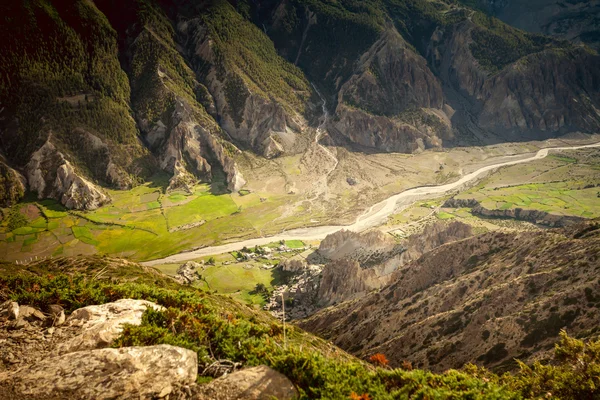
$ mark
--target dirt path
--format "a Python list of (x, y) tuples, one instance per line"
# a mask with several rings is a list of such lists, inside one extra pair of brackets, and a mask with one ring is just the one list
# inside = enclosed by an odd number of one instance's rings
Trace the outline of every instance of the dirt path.
[(205, 256), (225, 253), (238, 250), (245, 246), (249, 248), (283, 240), (322, 240), (328, 235), (342, 229), (359, 232), (385, 223), (388, 217), (394, 213), (399, 207), (405, 207), (421, 200), (440, 197), (452, 191), (463, 188), (478, 177), (497, 168), (525, 163), (545, 158), (551, 151), (574, 150), (587, 148), (600, 147), (600, 143), (587, 145), (546, 148), (540, 150), (531, 157), (489, 165), (465, 175), (455, 182), (437, 186), (426, 186), (410, 189), (390, 197), (383, 201), (374, 205), (364, 212), (352, 225), (344, 226), (328, 226), (294, 229), (278, 235), (247, 240), (218, 246), (206, 247), (198, 250), (176, 254), (165, 258), (149, 261), (141, 264), (149, 266), (172, 263), (179, 263)]

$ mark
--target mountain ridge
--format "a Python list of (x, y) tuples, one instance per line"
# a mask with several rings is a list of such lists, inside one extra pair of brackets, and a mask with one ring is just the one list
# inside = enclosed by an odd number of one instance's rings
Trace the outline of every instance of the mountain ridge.
[[(235, 158), (247, 151), (269, 158), (305, 152), (315, 134), (321, 101), (312, 84), (323, 91), (331, 114), (323, 139), (331, 144), (359, 150), (412, 153), (451, 146), (546, 138), (574, 131), (592, 132), (600, 129), (600, 72), (594, 67), (600, 59), (594, 51), (563, 41), (519, 31), (481, 13), (444, 0), (400, 2), (396, 0), (343, 1), (336, 5), (316, 0), (291, 0), (254, 3), (218, 0), (192, 5), (177, 0), (71, 1), (56, 4), (51, 0), (3, 6), (8, 19), (3, 28), (10, 39), (2, 48), (9, 56), (0, 68), (2, 116), (0, 138), (8, 166), (21, 172), (39, 197), (53, 197), (69, 207), (94, 209), (109, 200), (101, 187), (127, 189), (162, 170), (171, 176), (169, 189), (187, 189), (197, 181), (223, 180), (230, 191), (240, 190), (246, 182)], [(42, 159), (30, 164), (31, 156), (46, 144)], [(11, 198), (18, 198), (18, 184), (5, 172), (6, 182), (15, 182)], [(51, 41), (49, 37), (64, 37), (64, 44)], [(27, 23), (15, 26), (19, 14)], [(61, 168), (65, 177), (54, 174)], [(88, 193), (77, 200), (77, 193)]]

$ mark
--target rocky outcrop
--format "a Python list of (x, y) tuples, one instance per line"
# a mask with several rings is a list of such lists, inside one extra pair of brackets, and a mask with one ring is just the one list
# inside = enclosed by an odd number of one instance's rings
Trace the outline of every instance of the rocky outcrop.
[(478, 97), (483, 103), (483, 108), (478, 120), (481, 126), (501, 134), (508, 135), (508, 140), (527, 132), (551, 135), (579, 130), (589, 132), (596, 131), (600, 126), (600, 72), (597, 67), (600, 62), (600, 56), (589, 53), (586, 49), (563, 50), (552, 49), (528, 56), (503, 70), (500, 74), (486, 81)]
[(348, 259), (340, 259), (326, 264), (323, 270), (317, 295), (317, 300), (320, 307), (324, 307), (351, 299), (363, 293), (380, 287), (385, 283), (385, 279), (380, 276), (375, 269), (362, 269), (360, 263), (354, 260)]
[[(182, 55), (177, 53), (177, 44), (172, 36), (164, 36), (161, 41), (153, 32), (163, 28), (150, 25), (143, 28), (131, 45), (134, 60), (144, 57), (145, 46), (159, 46), (163, 51), (173, 53), (173, 59), (159, 63), (158, 67), (152, 63), (144, 65), (145, 71), (133, 79), (133, 87), (135, 98), (140, 100), (134, 102), (138, 124), (151, 150), (157, 155), (160, 168), (172, 175), (167, 191), (181, 189), (189, 191), (200, 180), (211, 181), (213, 177), (213, 168), (222, 169), (225, 173), (229, 190), (238, 191), (245, 183), (232, 157), (240, 151), (231, 144), (229, 154), (224, 151), (222, 142), (216, 138), (222, 134), (221, 129), (209, 112), (214, 113), (212, 99), (204, 86), (197, 82), (192, 71), (188, 67)], [(167, 99), (167, 100), (150, 105), (156, 109), (149, 108), (147, 95)], [(204, 94), (200, 99), (195, 99), (188, 95), (193, 90), (198, 90)], [(154, 84), (148, 88), (147, 82), (149, 76)], [(174, 68), (169, 62), (178, 67)]]
[(67, 208), (93, 210), (109, 202), (110, 198), (95, 185), (76, 173), (75, 169), (72, 165), (56, 147), (49, 140), (33, 154), (25, 169), (30, 190), (37, 192), (39, 198), (52, 198), (57, 200)]
[(318, 251), (320, 255), (330, 260), (337, 260), (346, 258), (355, 260), (361, 263), (366, 263), (369, 259), (378, 258), (385, 254), (395, 251), (397, 244), (392, 236), (384, 233), (378, 230), (374, 230), (364, 233), (342, 230), (327, 236), (320, 244)]
[(428, 251), (448, 243), (472, 236), (471, 226), (458, 222), (454, 222), (449, 224), (443, 223), (432, 224), (427, 226), (422, 233), (416, 234), (398, 244), (391, 236), (378, 231), (373, 231), (361, 234), (347, 231), (340, 231), (325, 238), (319, 248), (319, 253), (332, 261), (326, 264), (323, 270), (318, 289), (317, 301), (321, 307), (349, 300), (359, 295), (388, 284), (393, 277), (393, 273), (412, 261), (417, 259)]
[(141, 324), (143, 313), (149, 308), (160, 310), (164, 308), (151, 302), (142, 300), (122, 299), (115, 302), (81, 308), (73, 312), (66, 321), (66, 325), (72, 327), (76, 327), (81, 331), (78, 335), (60, 345), (57, 351), (61, 354), (70, 353), (76, 351), (95, 349), (108, 346), (118, 337), (122, 330), (124, 324), (137, 325)]
[(291, 400), (297, 398), (299, 394), (291, 381), (284, 375), (266, 366), (259, 366), (238, 371), (224, 376), (213, 381), (205, 387), (200, 388), (200, 392), (206, 399), (227, 400), (268, 400), (272, 399), (285, 400)]
[(109, 185), (120, 190), (126, 190), (131, 188), (133, 184), (132, 180), (128, 173), (113, 158), (114, 156), (110, 146), (99, 137), (84, 129), (80, 128), (76, 128), (70, 134), (67, 139), (70, 147), (77, 157), (83, 161), (93, 176), (105, 182)]
[(471, 131), (482, 128), (506, 140), (518, 140), (547, 138), (574, 131), (595, 132), (600, 126), (600, 73), (596, 67), (600, 59), (598, 55), (582, 48), (541, 46), (521, 58), (500, 67), (500, 71), (491, 71), (483, 67), (473, 53), (474, 32), (487, 31), (468, 19), (457, 24), (436, 30), (432, 36), (427, 55), (432, 67), (445, 83), (452, 87), (450, 104), (470, 115), (473, 121), (467, 122), (453, 119), (453, 123), (467, 124), (464, 128)]
[[(203, 19), (194, 18), (178, 23), (178, 32), (187, 38), (191, 52), (190, 56), (194, 64), (198, 66), (198, 73), (213, 99), (220, 125), (234, 142), (250, 148), (268, 158), (276, 157), (285, 153), (292, 153), (306, 146), (306, 140), (300, 137), (307, 124), (298, 109), (304, 108), (306, 104), (299, 105), (298, 101), (304, 104), (308, 99), (307, 94), (297, 90), (289, 83), (284, 80), (277, 82), (263, 82), (251, 73), (240, 68), (237, 58), (226, 60), (218, 57), (221, 51), (228, 51), (231, 38), (215, 35), (220, 28), (205, 24)], [(262, 32), (237, 15), (232, 13), (224, 3), (216, 7), (215, 13), (221, 16), (225, 14), (236, 20), (236, 24), (248, 35), (247, 41), (261, 43), (267, 38)], [(275, 87), (284, 85), (284, 95), (295, 99), (283, 99), (282, 92), (264, 87), (264, 84)], [(272, 62), (270, 54), (267, 58), (263, 55), (256, 63)], [(253, 65), (258, 70), (272, 67), (267, 65)], [(237, 47), (235, 51), (241, 52), (238, 56), (244, 57), (244, 50)], [(306, 91), (311, 90), (305, 81)], [(285, 61), (281, 60), (280, 69)]]
[(200, 275), (198, 271), (204, 268), (201, 264), (192, 261), (188, 261), (179, 267), (176, 272), (176, 278), (180, 283), (184, 284), (189, 285), (196, 281), (200, 279)]
[(168, 396), (176, 386), (195, 384), (198, 369), (197, 354), (193, 351), (168, 345), (158, 345), (146, 347), (129, 347), (117, 349), (102, 349), (87, 351), (79, 351), (59, 356), (48, 358), (14, 372), (0, 373), (0, 386), (8, 398), (29, 399), (61, 398), (78, 399), (101, 399), (162, 398)]

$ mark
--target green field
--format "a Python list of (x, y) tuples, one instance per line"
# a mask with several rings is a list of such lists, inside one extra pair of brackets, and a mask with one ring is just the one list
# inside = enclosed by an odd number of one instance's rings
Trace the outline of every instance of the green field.
[[(292, 257), (303, 250), (277, 254), (275, 259), (258, 258), (240, 262), (236, 260), (237, 252), (221, 254), (211, 257), (204, 257), (193, 261), (207, 264), (210, 258), (214, 259), (214, 265), (205, 264), (201, 272), (202, 280), (196, 282), (195, 286), (204, 290), (230, 295), (234, 298), (248, 304), (263, 306), (267, 301), (261, 293), (255, 293), (256, 284), (262, 283), (270, 292), (275, 286), (283, 284), (286, 275), (278, 265), (282, 260)], [(164, 264), (155, 267), (167, 275), (174, 275), (181, 264)], [(286, 241), (286, 245), (290, 248), (302, 249), (306, 245), (301, 241)], [(273, 248), (279, 247), (280, 243), (276, 242), (266, 246)], [(261, 268), (265, 264), (277, 266), (270, 269)]]
[[(0, 256), (4, 260), (24, 260), (61, 255), (72, 256), (98, 253), (130, 258), (139, 261), (162, 257), (192, 248), (276, 233), (294, 226), (310, 225), (310, 215), (281, 217), (281, 208), (296, 200), (293, 196), (275, 196), (264, 193), (246, 193), (242, 196), (225, 190), (222, 184), (198, 184), (191, 193), (179, 192), (164, 193), (168, 180), (161, 176), (151, 182), (126, 191), (107, 190), (112, 199), (111, 204), (90, 212), (69, 211), (53, 200), (38, 200), (31, 196), (12, 209), (2, 209), (2, 219), (0, 223)], [(291, 248), (304, 247), (302, 242), (290, 241), (287, 245)]]
[(586, 218), (595, 218), (600, 217), (600, 151), (594, 149), (590, 150), (570, 153), (566, 152), (550, 156), (545, 159), (523, 165), (513, 166), (502, 169), (473, 188), (460, 194), (457, 198), (467, 199), (472, 198), (478, 200), (484, 208), (504, 210), (518, 208), (538, 210), (554, 214), (580, 216)]

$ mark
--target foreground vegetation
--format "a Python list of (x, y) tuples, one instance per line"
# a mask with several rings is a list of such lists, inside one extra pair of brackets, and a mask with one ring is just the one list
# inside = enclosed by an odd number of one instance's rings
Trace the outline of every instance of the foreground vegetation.
[[(79, 259), (58, 259), (33, 264), (24, 268), (9, 264), (0, 264), (0, 301), (10, 299), (44, 309), (50, 304), (61, 304), (70, 312), (82, 306), (104, 303), (123, 298), (147, 299), (168, 308), (163, 312), (149, 311), (144, 314), (142, 326), (127, 326), (113, 346), (148, 345), (165, 343), (190, 348), (198, 353), (201, 376), (206, 366), (218, 359), (238, 362), (245, 366), (266, 364), (288, 376), (300, 390), (301, 398), (326, 398), (339, 399), (358, 398), (389, 399), (459, 398), (482, 399), (556, 398), (569, 399), (596, 398), (600, 382), (600, 342), (583, 343), (563, 334), (556, 347), (554, 363), (546, 365), (521, 366), (521, 370), (515, 374), (496, 375), (471, 365), (461, 371), (451, 370), (441, 374), (412, 369), (408, 362), (400, 369), (389, 369), (384, 356), (371, 357), (376, 367), (358, 360), (320, 339), (288, 325), (285, 340), (282, 325), (265, 313), (256, 311), (229, 298), (179, 286), (157, 271), (120, 260), (94, 257)], [(212, 377), (207, 373), (203, 381)]]

